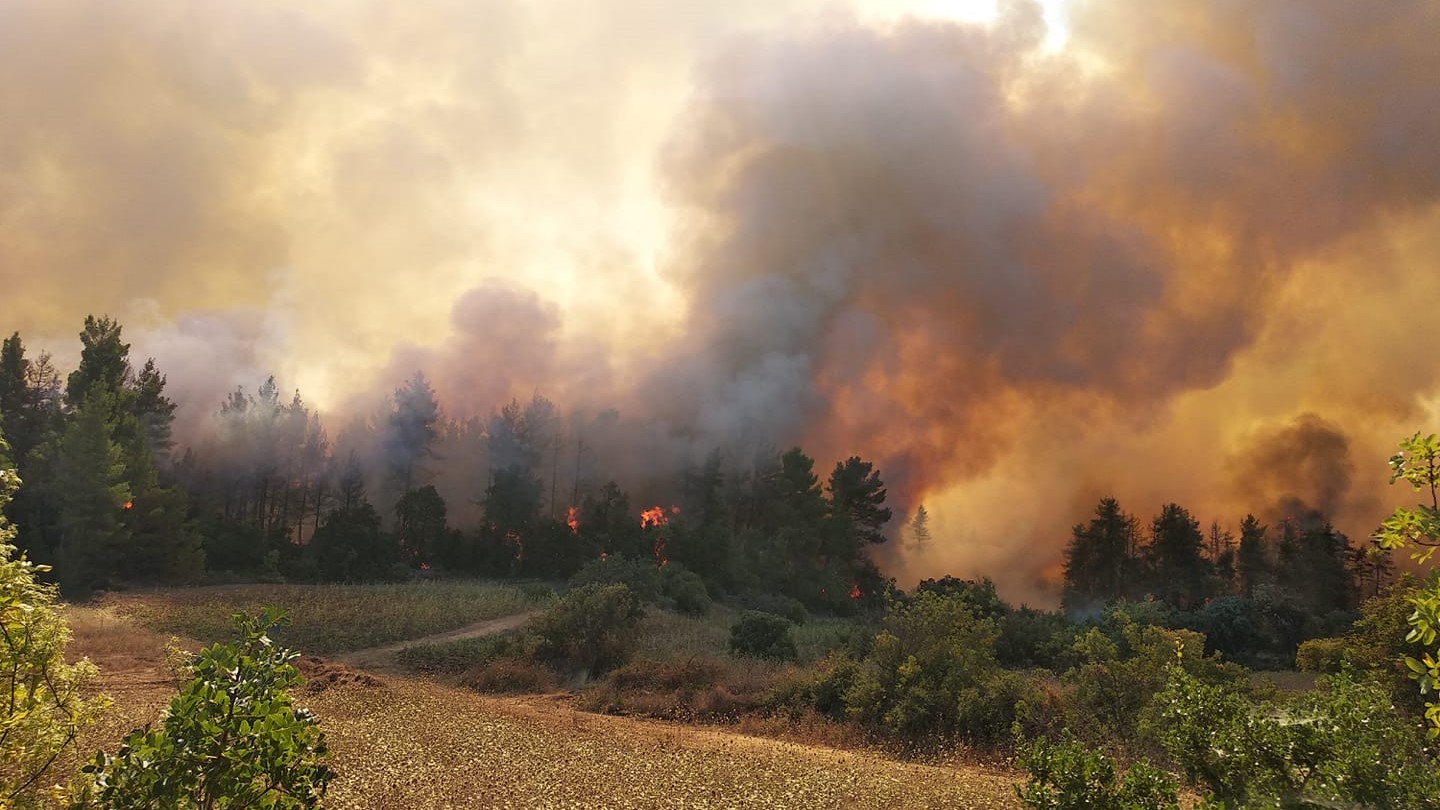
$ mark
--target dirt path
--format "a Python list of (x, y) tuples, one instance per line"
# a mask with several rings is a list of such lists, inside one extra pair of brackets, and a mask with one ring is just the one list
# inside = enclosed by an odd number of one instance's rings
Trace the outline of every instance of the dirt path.
[(403, 649), (420, 645), (456, 641), (492, 635), (519, 628), (540, 611), (531, 611), (524, 613), (478, 622), (450, 631), (336, 655), (328, 657), (353, 668), (391, 672), (395, 672), (395, 655)]

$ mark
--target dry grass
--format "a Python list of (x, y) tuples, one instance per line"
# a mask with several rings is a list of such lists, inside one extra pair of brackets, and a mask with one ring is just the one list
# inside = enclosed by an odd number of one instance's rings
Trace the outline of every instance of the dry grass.
[[(741, 613), (731, 608), (718, 606), (704, 616), (691, 616), (653, 609), (648, 610), (639, 627), (640, 639), (637, 657), (658, 660), (699, 655), (726, 656), (729, 651), (730, 629)], [(857, 620), (834, 617), (813, 617), (804, 624), (792, 627), (800, 662), (804, 663), (816, 661), (832, 650), (843, 646), (852, 633), (867, 632)]]
[[(432, 683), (401, 678), (369, 679), (322, 662), (304, 661), (312, 687), (302, 691), (300, 702), (317, 712), (332, 751), (332, 766), (339, 772), (324, 806), (334, 809), (549, 808), (846, 808), (971, 808), (989, 810), (1017, 808), (1010, 777), (981, 769), (928, 767), (860, 753), (838, 751), (702, 729), (579, 713), (555, 698), (493, 698)], [(66, 613), (76, 625), (74, 652), (101, 662), (100, 686), (115, 697), (115, 708), (82, 740), (80, 752), (114, 748), (125, 731), (154, 719), (175, 689), (164, 668), (165, 638), (103, 610), (70, 607)]]
[(988, 810), (1017, 808), (1010, 777), (977, 769), (936, 768), (865, 755), (667, 724), (576, 713), (550, 699), (490, 698), (429, 683), (397, 682), (382, 691), (330, 690), (311, 701), (328, 733), (339, 776), (325, 805), (331, 808), (537, 808), (793, 808), (797, 810), (816, 808), (970, 808)]
[(369, 648), (453, 630), (473, 623), (528, 611), (543, 603), (532, 589), (480, 581), (448, 581), (369, 585), (239, 585), (108, 594), (102, 604), (152, 630), (211, 642), (229, 639), (234, 631), (229, 617), (238, 612), (254, 614), (267, 605), (286, 609), (291, 623), (275, 634), (280, 642), (308, 654), (325, 655)]

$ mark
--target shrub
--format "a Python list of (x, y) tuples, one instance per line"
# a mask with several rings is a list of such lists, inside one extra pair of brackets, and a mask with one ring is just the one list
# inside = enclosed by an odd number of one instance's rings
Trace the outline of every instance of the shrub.
[(1092, 740), (1115, 739), (1145, 747), (1156, 742), (1147, 732), (1154, 696), (1164, 688), (1178, 654), (1183, 665), (1194, 674), (1208, 682), (1223, 682), (1238, 690), (1247, 681), (1244, 669), (1204, 656), (1204, 637), (1192, 631), (1137, 624), (1121, 618), (1112, 622), (1110, 635), (1095, 627), (1076, 640), (1075, 651), (1081, 663), (1063, 676), (1072, 710), (1071, 724), (1086, 731), (1083, 736)]
[(841, 653), (833, 653), (808, 670), (794, 670), (781, 677), (766, 697), (765, 704), (769, 710), (783, 714), (793, 719), (800, 717), (811, 710), (831, 719), (843, 721), (846, 717), (845, 696), (852, 687), (859, 670), (859, 663), (854, 657)]
[[(5, 519), (3, 509), (20, 482), (12, 470), (0, 465), (0, 630), (0, 684), (8, 697), (0, 711), (0, 806), (24, 808), (37, 806), (46, 773), (59, 754), (70, 745), (81, 728), (91, 722), (107, 702), (102, 698), (85, 698), (82, 693), (95, 674), (95, 668), (86, 660), (67, 666), (64, 654), (70, 639), (69, 628), (55, 607), (56, 587), (36, 582), (36, 575), (49, 570), (48, 566), (35, 566), (11, 544), (15, 531)], [(4, 462), (6, 446), (0, 437), (0, 462)]]
[(191, 664), (192, 679), (172, 700), (159, 730), (149, 726), (131, 731), (114, 757), (101, 752), (82, 770), (89, 778), (76, 803), (76, 808), (223, 808), (227, 807), (312, 808), (318, 805), (333, 774), (322, 764), (327, 752), (324, 735), (308, 710), (295, 710), (289, 690), (303, 682), (292, 662), (297, 654), (274, 646), (266, 632), (284, 619), (278, 611), (266, 611), (253, 620), (239, 614), (235, 617), (241, 640), (205, 648)]
[(700, 576), (676, 563), (670, 563), (662, 569), (662, 590), (665, 597), (677, 612), (689, 615), (703, 615), (709, 612), (712, 602), (704, 582)]
[(1006, 667), (1027, 668), (1043, 668), (1059, 673), (1074, 664), (1073, 648), (1080, 631), (1080, 627), (1068, 619), (1063, 613), (1039, 611), (1025, 606), (1003, 615), (999, 620), (999, 635), (996, 642), (997, 660)]
[(893, 603), (886, 614), (883, 631), (876, 635), (873, 648), (861, 663), (845, 698), (847, 715), (911, 742), (950, 737), (958, 731), (960, 696), (968, 690), (983, 687), (999, 670), (994, 651), (996, 632), (993, 622), (976, 618), (962, 599), (925, 590), (906, 602)]
[(1177, 810), (1179, 806), (1175, 780), (1143, 759), (1130, 767), (1118, 782), (1114, 762), (1102, 753), (1091, 750), (1068, 737), (1056, 744), (1040, 738), (1019, 747), (1016, 765), (1030, 773), (1027, 785), (1016, 787), (1016, 794), (1025, 806), (1039, 810)]
[(1159, 700), (1164, 726), (1162, 737), (1168, 752), (1191, 783), (1200, 786), (1222, 807), (1432, 807), (1440, 789), (1440, 773), (1418, 727), (1396, 714), (1382, 686), (1355, 679), (1348, 671), (1321, 680), (1321, 687), (1289, 703), (1252, 702), (1234, 690), (1203, 683), (1177, 666)]
[(614, 584), (624, 584), (639, 602), (659, 603), (663, 595), (662, 570), (653, 560), (613, 555), (590, 561), (570, 578), (569, 585), (572, 591), (593, 584), (607, 585)]
[(797, 625), (803, 625), (809, 620), (809, 613), (803, 604), (794, 598), (782, 594), (759, 591), (747, 591), (733, 600), (736, 605), (748, 610), (782, 616)]
[(1302, 672), (1333, 673), (1339, 672), (1345, 659), (1346, 643), (1342, 638), (1316, 638), (1301, 643), (1297, 651), (1296, 660), (1296, 668)]
[(0, 435), (0, 631), (0, 680), (8, 697), (0, 711), (0, 806), (25, 808), (38, 806), (44, 777), (57, 757), (71, 744), (80, 729), (92, 721), (106, 702), (103, 697), (88, 699), (81, 694), (96, 672), (86, 659), (70, 666), (65, 663), (65, 651), (70, 639), (69, 628), (55, 607), (56, 586), (38, 583), (36, 576), (50, 568), (33, 564), (12, 545), (17, 530), (5, 519), (4, 509), (21, 483), (7, 460), (8, 446)]
[(799, 656), (791, 628), (792, 624), (787, 620), (769, 613), (745, 612), (731, 628), (730, 649), (731, 653), (738, 656), (787, 661), (793, 661)]
[(584, 670), (592, 676), (622, 663), (629, 658), (636, 645), (636, 625), (640, 615), (639, 605), (633, 593), (625, 584), (589, 584), (570, 592), (558, 603), (532, 621), (531, 628), (537, 638), (536, 657), (559, 667)]

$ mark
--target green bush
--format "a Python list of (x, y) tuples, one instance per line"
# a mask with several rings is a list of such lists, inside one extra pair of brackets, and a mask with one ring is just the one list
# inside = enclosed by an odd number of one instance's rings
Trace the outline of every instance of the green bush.
[(852, 687), (859, 670), (859, 662), (849, 655), (836, 651), (811, 668), (791, 671), (780, 678), (765, 699), (765, 705), (771, 711), (797, 718), (811, 710), (834, 720), (846, 720), (846, 696)]
[(782, 616), (797, 625), (803, 625), (809, 620), (809, 614), (803, 603), (793, 598), (782, 594), (757, 591), (747, 591), (732, 600), (737, 606), (748, 610)]
[(159, 730), (150, 726), (130, 732), (116, 756), (100, 753), (82, 770), (89, 782), (81, 787), (74, 807), (125, 810), (132, 808), (313, 808), (319, 804), (333, 775), (323, 763), (327, 753), (324, 735), (310, 711), (295, 708), (289, 690), (303, 682), (292, 662), (297, 654), (275, 646), (266, 633), (283, 619), (283, 614), (268, 610), (253, 620), (241, 615), (235, 616), (240, 635), (239, 642), (211, 645), (190, 664), (193, 678), (172, 700)]
[(678, 564), (673, 562), (662, 568), (662, 592), (670, 604), (678, 612), (689, 615), (703, 615), (709, 612), (712, 602), (703, 580), (700, 576)]
[(1384, 689), (1377, 684), (1356, 679), (1349, 671), (1321, 679), (1321, 687), (1287, 703), (1250, 700), (1236, 690), (1204, 683), (1177, 666), (1158, 701), (1163, 725), (1162, 738), (1168, 753), (1183, 770), (1188, 782), (1202, 788), (1219, 807), (1434, 807), (1440, 792), (1440, 770), (1417, 725), (1396, 714)]
[(1347, 660), (1385, 686), (1397, 706), (1418, 718), (1424, 712), (1424, 698), (1410, 677), (1410, 671), (1403, 663), (1403, 657), (1420, 657), (1424, 650), (1418, 643), (1406, 640), (1410, 629), (1408, 620), (1414, 611), (1412, 599), (1418, 589), (1418, 581), (1409, 573), (1402, 575), (1388, 590), (1362, 604), (1359, 618), (1345, 637), (1345, 655)]
[(884, 620), (884, 629), (876, 635), (873, 648), (861, 663), (845, 698), (848, 716), (900, 738), (914, 742), (945, 739), (959, 732), (960, 697), (969, 690), (982, 688), (1000, 671), (993, 652), (997, 633), (993, 622), (976, 618), (961, 598), (923, 590), (907, 601), (892, 604)]
[(606, 585), (613, 584), (624, 584), (639, 602), (657, 603), (662, 597), (662, 570), (653, 560), (615, 555), (608, 555), (588, 563), (570, 578), (569, 586), (572, 591), (594, 584)]
[(1347, 642), (1341, 638), (1315, 638), (1301, 643), (1297, 649), (1296, 660), (1296, 668), (1302, 672), (1329, 673), (1339, 672), (1346, 657)]
[(732, 655), (793, 662), (799, 655), (791, 629), (792, 625), (788, 620), (770, 613), (745, 612), (732, 627), (729, 647)]
[(58, 755), (71, 745), (78, 731), (93, 720), (106, 703), (105, 699), (85, 697), (86, 687), (97, 671), (86, 659), (67, 666), (64, 655), (71, 636), (67, 625), (56, 608), (57, 588), (37, 582), (36, 575), (50, 569), (32, 564), (11, 545), (16, 529), (9, 525), (2, 511), (20, 482), (5, 462), (7, 447), (0, 436), (0, 631), (0, 683), (4, 684), (8, 699), (0, 708), (0, 806), (22, 808), (38, 807), (43, 779)]
[(1041, 611), (1026, 607), (1021, 607), (1002, 616), (999, 620), (999, 635), (996, 642), (996, 657), (1003, 666), (1015, 668), (1043, 668), (1059, 674), (1074, 664), (1073, 645), (1081, 630), (1080, 626), (1069, 620), (1063, 613)]
[(1072, 727), (1085, 730), (1082, 736), (1091, 741), (1121, 740), (1135, 748), (1154, 748), (1157, 742), (1149, 731), (1153, 717), (1152, 700), (1164, 687), (1177, 658), (1190, 671), (1207, 682), (1224, 683), (1235, 689), (1243, 689), (1248, 679), (1245, 670), (1204, 655), (1204, 637), (1192, 631), (1171, 629), (1130, 621), (1120, 615), (1109, 623), (1110, 634), (1094, 627), (1076, 641), (1075, 653), (1081, 663), (1063, 676)]
[(555, 605), (533, 620), (530, 627), (537, 639), (535, 657), (558, 667), (583, 670), (593, 676), (625, 662), (636, 646), (636, 625), (641, 614), (638, 601), (625, 584), (588, 584), (572, 591)]
[(1173, 778), (1143, 759), (1130, 767), (1118, 781), (1115, 764), (1104, 754), (1087, 748), (1069, 737), (1056, 744), (1040, 738), (1019, 747), (1016, 765), (1030, 774), (1026, 785), (1016, 787), (1017, 796), (1024, 805), (1035, 810), (1179, 810), (1177, 786)]

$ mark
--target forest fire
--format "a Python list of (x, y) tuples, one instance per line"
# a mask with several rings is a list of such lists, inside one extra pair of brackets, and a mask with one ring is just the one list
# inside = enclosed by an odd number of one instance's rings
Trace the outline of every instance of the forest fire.
[(569, 506), (566, 511), (565, 522), (572, 534), (578, 534), (578, 515), (576, 506)]
[(128, 511), (133, 509), (133, 500), (126, 499), (121, 506), (122, 510)]
[[(658, 505), (644, 510), (640, 514), (642, 528), (657, 527), (668, 524), (669, 520), (669, 516), (664, 507)], [(675, 514), (679, 514), (679, 506), (671, 507), (671, 512)]]
[(849, 595), (852, 600), (858, 600), (863, 597), (863, 593), (858, 583), (852, 583), (852, 586), (850, 590)]

